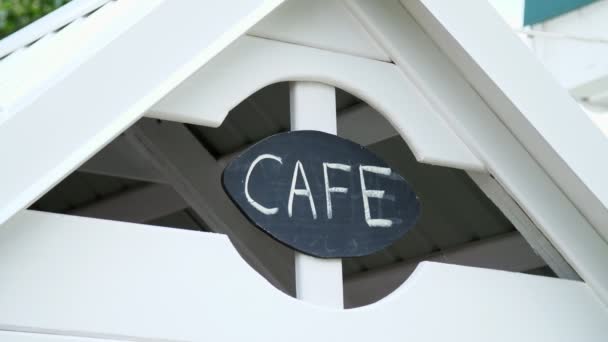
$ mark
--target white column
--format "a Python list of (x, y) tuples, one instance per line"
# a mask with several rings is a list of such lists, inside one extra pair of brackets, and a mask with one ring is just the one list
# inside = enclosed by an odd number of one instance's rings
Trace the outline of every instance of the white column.
[[(298, 298), (319, 305), (343, 308), (343, 289), (342, 268), (341, 259), (322, 259), (313, 257), (296, 252), (295, 259), (296, 291)], [(314, 82), (299, 82), (290, 83), (290, 96), (291, 130), (315, 130), (336, 135), (337, 130), (335, 91), (334, 87)]]

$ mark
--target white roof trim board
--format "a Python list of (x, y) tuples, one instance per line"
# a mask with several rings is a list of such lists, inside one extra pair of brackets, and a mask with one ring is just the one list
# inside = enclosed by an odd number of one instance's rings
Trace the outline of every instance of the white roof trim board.
[(73, 0), (65, 5), (18, 31), (0, 41), (0, 59), (21, 48), (25, 47), (48, 34), (55, 31), (77, 19), (95, 10), (111, 0)]
[[(421, 23), (442, 48), (457, 51), (451, 55), (453, 62), (461, 68), (469, 81), (486, 100), (495, 112), (526, 147), (533, 156), (545, 169), (596, 228), (603, 238), (608, 242), (608, 159), (604, 157), (608, 147), (608, 140), (586, 115), (565, 89), (561, 88), (536, 59), (520, 39), (507, 29), (496, 13), (488, 12), (481, 16), (480, 11), (470, 11), (468, 7), (455, 2), (447, 2), (440, 0), (421, 0), (417, 6), (412, 1), (403, 1), (406, 6), (416, 11), (426, 11), (428, 21)], [(514, 75), (525, 75), (525, 77), (514, 77)]]
[[(210, 2), (185, 0), (134, 0), (126, 1), (130, 6), (124, 30), (118, 37), (108, 43), (56, 83), (16, 111), (5, 115), (5, 120), (0, 127), (0, 152), (5, 166), (2, 179), (0, 222), (4, 221), (18, 211), (31, 203), (139, 118), (147, 109), (282, 2), (278, 0), (252, 1), (234, 1), (210, 6)], [(47, 151), (47, 141), (53, 141), (53, 147)], [(57, 131), (48, 127), (64, 127)], [(63, 67), (69, 70), (73, 65)], [(82, 87), (89, 90), (82, 93)]]
[[(120, 17), (113, 18), (91, 36), (96, 46), (89, 46), (85, 55), (75, 53), (81, 46), (70, 46), (67, 59), (47, 77), (32, 85), (29, 92), (8, 105), (0, 102), (0, 154), (3, 166), (0, 182), (0, 224), (34, 201), (144, 114), (150, 107), (205, 64), (279, 5), (283, 0), (234, 0), (227, 2), (189, 0), (122, 0), (115, 4), (127, 4)], [(401, 1), (440, 48), (451, 58), (453, 63), (534, 158), (604, 239), (608, 239), (608, 162), (601, 151), (608, 151), (608, 142), (564, 90), (558, 87), (522, 43), (482, 0), (455, 3), (442, 0)], [(21, 43), (26, 45), (44, 36), (41, 23), (39, 29), (26, 29), (0, 45), (6, 51), (16, 51), (0, 62), (0, 81), (8, 63), (40, 63), (38, 58), (23, 59), (27, 52), (18, 51)], [(79, 1), (74, 4), (83, 4), (101, 6), (103, 1)], [(14, 83), (3, 86), (18, 86), (21, 81), (13, 74)], [(53, 31), (61, 20), (46, 27)], [(65, 14), (67, 24), (73, 16)]]

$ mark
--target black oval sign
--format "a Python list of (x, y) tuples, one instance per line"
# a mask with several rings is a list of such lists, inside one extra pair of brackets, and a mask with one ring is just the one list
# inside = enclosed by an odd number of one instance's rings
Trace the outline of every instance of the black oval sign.
[(316, 131), (293, 131), (272, 136), (261, 141), (248, 149), (225, 168), (222, 179), (223, 185), (229, 196), (249, 219), (258, 227), (279, 241), (303, 253), (324, 258), (351, 257), (371, 254), (384, 248), (404, 235), (417, 221), (421, 209), (417, 197), (407, 182), (382, 160), (364, 147), (336, 136)]

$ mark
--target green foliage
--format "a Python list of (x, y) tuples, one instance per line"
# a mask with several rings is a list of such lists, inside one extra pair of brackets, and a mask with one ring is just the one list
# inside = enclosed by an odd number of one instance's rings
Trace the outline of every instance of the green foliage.
[(70, 1), (71, 0), (0, 0), (0, 39), (25, 26), (52, 11), (58, 7)]

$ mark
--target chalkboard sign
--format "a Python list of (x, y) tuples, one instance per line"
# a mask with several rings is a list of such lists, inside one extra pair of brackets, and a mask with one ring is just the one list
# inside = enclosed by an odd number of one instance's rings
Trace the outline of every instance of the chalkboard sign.
[(252, 146), (228, 165), (223, 172), (222, 183), (227, 193), (245, 215), (258, 227), (279, 241), (303, 253), (322, 258), (354, 257), (371, 254), (386, 247), (404, 235), (416, 222), (420, 214), (420, 205), (416, 195), (406, 181), (377, 156), (360, 145), (336, 136), (316, 131), (295, 131), (271, 136)]

